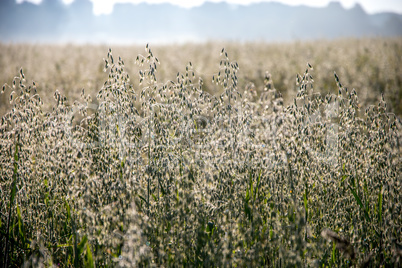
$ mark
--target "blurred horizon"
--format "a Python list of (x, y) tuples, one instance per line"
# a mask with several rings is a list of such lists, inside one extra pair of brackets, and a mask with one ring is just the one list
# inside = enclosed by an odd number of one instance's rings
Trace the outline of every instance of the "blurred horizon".
[[(143, 1), (139, 0), (120, 0), (110, 1), (82, 0), (32, 0), (28, 1), (2, 0), (0, 4), (0, 43), (39, 43), (110, 44), (142, 44), (150, 42), (156, 44), (168, 44), (193, 42), (198, 43), (213, 41), (262, 42), (277, 42), (304, 41), (324, 39), (375, 37), (402, 37), (402, 15), (395, 12), (381, 12), (373, 14), (368, 13), (362, 3), (372, 3), (372, 1), (323, 1), (317, 6), (318, 1), (307, 1), (302, 5), (298, 5), (299, 1), (295, 1), (290, 5), (288, 0), (274, 1), (253, 1), (231, 0), (231, 3), (213, 0), (213, 2), (201, 0), (192, 2), (195, 6), (191, 8), (186, 8), (180, 4), (180, 0), (154, 0)], [(101, 3), (107, 3), (112, 13), (96, 15), (96, 10)], [(394, 1), (384, 1), (391, 5)]]
[[(348, 9), (352, 8), (357, 4), (361, 6), (368, 14), (372, 14), (390, 12), (402, 14), (402, 3), (398, 0), (384, 0), (380, 1), (376, 0), (194, 0), (190, 1), (186, 0), (109, 0), (105, 1), (103, 0), (90, 0), (93, 4), (93, 13), (96, 15), (106, 15), (112, 13), (114, 5), (118, 3), (127, 3), (138, 4), (142, 3), (155, 4), (170, 4), (181, 7), (190, 8), (198, 7), (207, 2), (215, 2), (213, 3), (225, 2), (232, 5), (247, 5), (265, 2), (275, 2), (293, 6), (298, 6), (302, 5), (312, 7), (322, 7), (326, 6), (331, 2), (339, 2), (344, 8)], [(35, 4), (39, 4), (44, 0), (16, 0), (17, 3), (29, 2)], [(77, 0), (62, 0), (64, 4), (68, 5)]]

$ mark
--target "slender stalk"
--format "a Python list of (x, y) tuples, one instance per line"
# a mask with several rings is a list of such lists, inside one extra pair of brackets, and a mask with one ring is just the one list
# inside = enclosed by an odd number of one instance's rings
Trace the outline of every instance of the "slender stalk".
[(4, 268), (7, 268), (9, 259), (8, 253), (10, 230), (12, 207), (14, 202), (16, 191), (16, 187), (18, 172), (18, 148), (19, 144), (17, 141), (15, 144), (14, 161), (13, 180), (11, 188), (8, 216), (7, 227), (6, 241), (6, 245), (4, 253)]

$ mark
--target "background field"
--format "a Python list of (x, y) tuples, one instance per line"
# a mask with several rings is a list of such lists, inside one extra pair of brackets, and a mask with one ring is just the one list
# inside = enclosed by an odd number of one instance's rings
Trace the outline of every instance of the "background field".
[[(212, 76), (218, 70), (221, 47), (225, 47), (239, 65), (239, 91), (243, 91), (245, 87), (254, 85), (257, 92), (262, 92), (265, 72), (270, 72), (276, 88), (284, 97), (285, 104), (289, 104), (296, 93), (296, 74), (304, 71), (307, 61), (314, 66), (315, 90), (324, 94), (337, 91), (333, 77), (334, 71), (341, 76), (344, 84), (351, 89), (356, 88), (362, 107), (377, 103), (383, 93), (387, 102), (389, 111), (394, 112), (398, 115), (402, 115), (402, 73), (401, 69), (402, 41), (399, 37), (392, 39), (346, 39), (331, 41), (292, 42), (275, 44), (259, 43), (215, 43), (161, 46), (151, 46), (161, 63), (157, 76), (159, 81), (175, 80), (177, 74), (190, 60), (193, 64), (196, 76), (202, 77), (204, 82), (203, 90), (215, 94), (220, 94), (222, 89), (212, 83)], [(76, 100), (83, 88), (94, 97), (108, 76), (104, 71), (104, 61), (108, 48), (104, 46), (44, 45), (10, 45), (0, 44), (0, 84), (10, 83), (22, 67), (28, 81), (34, 80), (37, 84), (46, 105), (51, 105), (50, 93), (57, 89), (68, 97), (69, 102)], [(113, 47), (114, 54), (122, 57), (134, 87), (138, 88), (138, 68), (135, 64), (135, 58), (144, 51), (141, 46), (131, 47)], [(6, 94), (1, 96), (0, 115), (4, 113), (9, 106)]]
[(0, 157), (0, 222), (1, 264), (14, 266), (109, 267), (187, 266), (192, 267), (349, 267), (353, 265), (364, 267), (400, 267), (402, 254), (401, 146), (402, 82), (401, 66), (402, 38), (390, 39), (357, 39), (269, 44), (261, 43), (216, 43), (136, 47), (21, 45), (0, 45), (0, 83), (5, 84), (1, 98)]

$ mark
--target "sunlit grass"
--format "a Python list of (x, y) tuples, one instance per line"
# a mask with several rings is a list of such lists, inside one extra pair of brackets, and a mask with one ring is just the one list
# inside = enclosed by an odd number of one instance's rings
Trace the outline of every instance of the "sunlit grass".
[[(329, 89), (321, 92), (315, 73), (320, 71), (316, 65), (305, 62), (296, 76), (295, 95), (286, 103), (276, 86), (274, 69), (257, 76), (263, 81), (241, 82), (241, 72), (249, 73), (254, 70), (233, 60), (230, 48), (216, 50), (217, 60), (214, 68), (202, 71), (202, 78), (195, 62), (186, 62), (178, 73), (161, 80), (159, 71), (170, 69), (147, 44), (144, 54), (125, 60), (136, 63), (138, 74), (128, 72), (122, 58), (105, 49), (107, 55), (98, 68), (107, 71), (106, 81), (99, 86), (96, 95), (80, 88), (77, 99), (72, 102), (59, 90), (54, 91), (52, 104), (43, 103), (41, 87), (26, 81), (31, 78), (21, 70), (3, 89), (11, 106), (2, 118), (0, 133), (1, 221), (1, 258), (4, 264), (42, 266), (189, 266), (244, 267), (321, 266), (340, 267), (368, 264), (373, 266), (400, 265), (401, 223), (401, 123), (399, 118), (389, 110), (384, 96), (374, 89), (376, 105), (361, 107), (358, 96), (359, 88), (350, 89), (338, 70), (326, 73)], [(391, 43), (398, 47), (400, 41), (378, 41)], [(36, 84), (56, 83), (46, 80)], [(355, 73), (351, 78), (363, 79)]]

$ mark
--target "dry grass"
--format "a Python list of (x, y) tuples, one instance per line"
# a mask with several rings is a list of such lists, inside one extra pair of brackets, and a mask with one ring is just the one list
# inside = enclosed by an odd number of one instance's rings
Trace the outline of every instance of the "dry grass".
[[(351, 265), (400, 266), (400, 232), (402, 224), (401, 179), (401, 122), (393, 112), (398, 108), (385, 100), (394, 89), (398, 92), (400, 40), (343, 40), (332, 43), (326, 42), (264, 46), (260, 44), (228, 45), (226, 49), (217, 49), (215, 44), (178, 47), (173, 54), (171, 48), (159, 47), (154, 52), (147, 46), (143, 55), (121, 58), (113, 51), (101, 48), (19, 46), (28, 71), (16, 70), (10, 62), (4, 95), (12, 105), (5, 110), (0, 130), (1, 223), (1, 257), (3, 264), (70, 267), (91, 266), (261, 266), (315, 266), (347, 267)], [(8, 55), (20, 55), (16, 46), (3, 46), (2, 61), (11, 62)], [(53, 62), (39, 57), (61, 49), (68, 50), (68, 54), (54, 53)], [(389, 56), (388, 62), (364, 48), (380, 51)], [(99, 50), (108, 53), (103, 61), (93, 60)], [(347, 51), (348, 44), (352, 52), (330, 54), (329, 47)], [(358, 97), (361, 91), (365, 102), (377, 101), (375, 105), (363, 106)], [(195, 59), (178, 68), (186, 55), (193, 55)], [(135, 48), (117, 48), (122, 54), (131, 53)], [(297, 67), (289, 82), (286, 75)], [(352, 55), (356, 55), (355, 65), (349, 65)], [(203, 53), (186, 54), (190, 50), (199, 51)], [(57, 70), (51, 62), (60, 64)], [(32, 85), (31, 77), (39, 81)], [(357, 83), (356, 90), (348, 87)], [(357, 63), (364, 59), (360, 68)]]
[[(174, 46), (153, 46), (154, 51), (163, 64), (158, 69), (158, 81), (172, 80), (188, 61), (193, 62), (196, 76), (204, 79), (203, 90), (213, 94), (219, 94), (222, 89), (211, 82), (211, 78), (220, 60), (218, 51), (224, 46), (237, 61), (240, 67), (239, 76), (239, 89), (242, 93), (247, 86), (254, 85), (258, 93), (262, 91), (265, 72), (269, 71), (274, 79), (276, 88), (284, 97), (285, 105), (289, 105), (296, 94), (295, 75), (304, 69), (307, 61), (315, 66), (315, 88), (324, 94), (337, 92), (331, 75), (335, 70), (342, 78), (344, 84), (357, 90), (362, 108), (377, 103), (383, 93), (388, 104), (388, 110), (402, 116), (401, 73), (402, 39), (344, 39), (333, 41), (321, 41), (272, 44), (260, 43), (222, 43), (190, 44)], [(44, 45), (12, 45), (0, 44), (0, 85), (11, 82), (22, 66), (30, 84), (32, 79), (36, 81), (45, 105), (51, 108), (51, 93), (57, 89), (72, 102), (79, 99), (82, 87), (94, 98), (108, 75), (103, 72), (105, 52), (109, 48), (104, 46)], [(127, 72), (133, 76), (140, 70), (134, 60), (143, 49), (142, 47), (113, 47), (115, 53), (124, 58)], [(4, 115), (9, 108), (7, 96), (3, 95), (0, 101), (0, 115)], [(132, 80), (135, 89), (139, 87), (137, 78)]]

